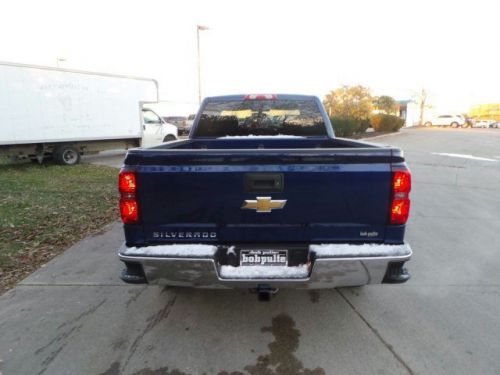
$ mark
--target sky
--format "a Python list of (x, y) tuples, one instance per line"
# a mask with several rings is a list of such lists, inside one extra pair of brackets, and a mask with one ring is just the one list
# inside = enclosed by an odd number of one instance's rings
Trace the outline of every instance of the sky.
[(353, 0), (347, 1), (309, 0), (197, 1), (193, 0), (173, 1), (108, 1), (0, 0), (0, 61), (55, 66), (58, 56), (66, 59), (59, 65), (66, 68), (151, 77), (159, 81), (161, 100), (169, 103), (170, 115), (192, 113), (197, 107), (198, 97), (196, 25), (206, 25), (210, 29), (200, 32), (202, 87), (202, 96), (242, 93), (284, 93), (313, 94), (323, 98), (326, 93), (342, 85), (360, 84), (369, 87), (374, 95), (390, 95), (398, 99), (407, 99), (423, 88), (429, 91), (431, 104), (442, 111), (466, 111), (472, 104), (500, 102), (500, 1)]

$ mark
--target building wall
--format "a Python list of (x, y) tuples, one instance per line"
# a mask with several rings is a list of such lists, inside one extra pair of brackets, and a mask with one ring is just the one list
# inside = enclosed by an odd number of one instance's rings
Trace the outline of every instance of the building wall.
[(407, 112), (405, 124), (405, 127), (409, 127), (419, 125), (419, 122), (420, 112), (418, 104), (413, 102), (409, 102), (407, 105)]
[(399, 113), (400, 111), (400, 117), (405, 120), (405, 127), (415, 126), (419, 124), (419, 119), (420, 113), (418, 104), (412, 101), (406, 100), (398, 101), (400, 108)]

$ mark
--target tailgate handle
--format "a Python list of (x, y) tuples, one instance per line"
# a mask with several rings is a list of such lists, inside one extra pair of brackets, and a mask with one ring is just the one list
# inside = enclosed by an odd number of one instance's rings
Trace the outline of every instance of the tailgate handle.
[(278, 174), (262, 173), (247, 173), (244, 177), (245, 192), (278, 192), (283, 191), (283, 174), (279, 173)]

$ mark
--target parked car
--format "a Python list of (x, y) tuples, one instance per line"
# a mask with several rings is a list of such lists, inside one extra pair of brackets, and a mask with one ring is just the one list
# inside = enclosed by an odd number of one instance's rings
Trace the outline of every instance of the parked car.
[(454, 115), (447, 114), (443, 115), (440, 115), (436, 117), (431, 120), (424, 123), (425, 126), (438, 126), (465, 127), (467, 123), (465, 119), (462, 115)]
[(260, 299), (266, 300), (280, 288), (329, 288), (384, 283), (402, 283), (411, 278), (404, 265), (411, 258), (412, 250), (404, 237), (410, 206), (411, 175), (401, 149), (335, 137), (327, 114), (319, 98), (303, 95), (235, 95), (206, 98), (203, 102), (188, 139), (182, 142), (171, 142), (153, 148), (129, 150), (119, 175), (120, 211), (124, 225), (125, 241), (119, 251), (119, 258), (126, 264), (120, 278), (126, 282), (213, 288), (248, 288), (256, 291)]
[(144, 132), (143, 141), (141, 145), (143, 147), (149, 147), (166, 142), (172, 141), (177, 139), (178, 134), (178, 130), (176, 126), (172, 124), (166, 122), (157, 114), (153, 110), (146, 108), (142, 109), (143, 126)]
[(478, 128), (490, 128), (493, 123), (495, 123), (495, 121), (494, 120), (478, 119), (474, 122), (474, 123), (473, 127)]
[(500, 121), (498, 121), (493, 123), (489, 126), (492, 128), (496, 128), (500, 129)]

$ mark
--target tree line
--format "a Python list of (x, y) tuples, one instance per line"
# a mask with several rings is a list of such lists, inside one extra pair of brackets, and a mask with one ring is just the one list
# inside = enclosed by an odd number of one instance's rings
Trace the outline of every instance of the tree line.
[(368, 127), (372, 127), (376, 131), (390, 132), (399, 130), (404, 124), (404, 119), (399, 117), (399, 109), (398, 104), (394, 98), (384, 95), (376, 97), (371, 95), (370, 89), (360, 85), (354, 86), (343, 86), (331, 91), (325, 97), (323, 103), (330, 118), (335, 131), (338, 136), (350, 136), (364, 133)]

